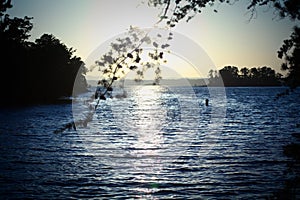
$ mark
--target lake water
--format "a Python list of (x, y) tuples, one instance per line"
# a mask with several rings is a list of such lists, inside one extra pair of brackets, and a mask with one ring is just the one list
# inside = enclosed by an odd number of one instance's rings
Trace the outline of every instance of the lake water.
[[(167, 88), (159, 86), (146, 86), (129, 89), (127, 98), (102, 101), (87, 127), (77, 127), (77, 131), (68, 130), (60, 134), (54, 134), (53, 131), (72, 120), (72, 105), (67, 104), (53, 105), (40, 105), (22, 108), (2, 109), (0, 113), (0, 199), (12, 198), (53, 199), (229, 199), (262, 199), (283, 187), (284, 181), (288, 179), (287, 165), (291, 160), (284, 156), (282, 147), (293, 141), (291, 133), (298, 132), (296, 124), (300, 122), (300, 111), (299, 92), (274, 101), (276, 94), (285, 90), (284, 88), (226, 88), (225, 93), (210, 91), (203, 87), (188, 88), (184, 87)], [(209, 106), (205, 106), (205, 98), (210, 99)], [(79, 107), (75, 115), (82, 114)]]

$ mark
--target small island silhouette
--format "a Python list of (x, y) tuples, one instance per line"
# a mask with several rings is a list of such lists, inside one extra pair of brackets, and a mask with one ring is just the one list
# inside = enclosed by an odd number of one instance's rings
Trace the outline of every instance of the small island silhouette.
[(238, 67), (232, 66), (226, 66), (219, 70), (209, 70), (209, 82), (208, 86), (217, 86), (236, 87), (240, 87), (263, 86), (283, 86), (283, 81), (282, 74), (276, 73), (274, 69), (265, 66), (256, 68), (254, 67), (250, 69), (245, 67), (239, 70)]

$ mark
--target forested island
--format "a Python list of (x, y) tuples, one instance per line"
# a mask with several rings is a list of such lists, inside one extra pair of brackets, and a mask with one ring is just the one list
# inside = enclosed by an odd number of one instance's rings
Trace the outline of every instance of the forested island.
[(255, 86), (282, 86), (283, 84), (282, 74), (274, 72), (276, 71), (272, 69), (272, 68), (264, 66), (265, 67), (257, 67), (259, 68), (254, 67), (250, 69), (245, 67), (239, 70), (238, 67), (232, 66), (226, 66), (220, 70), (210, 70), (209, 73), (209, 86), (223, 86), (223, 84), (227, 87), (239, 87), (244, 86), (248, 87)]
[(78, 87), (82, 91), (86, 90), (87, 85), (85, 77), (86, 69), (83, 62), (80, 57), (74, 56), (75, 50), (66, 46), (66, 45), (52, 34), (44, 34), (33, 42), (28, 41), (33, 25), (31, 21), (31, 17), (18, 18), (18, 17), (11, 18), (5, 11), (13, 6), (10, 1), (0, 1), (0, 41), (2, 77), (0, 81), (1, 96), (0, 101), (2, 106), (13, 105), (20, 105), (36, 103), (52, 103), (63, 97), (68, 97), (72, 95), (74, 82), (78, 73)]

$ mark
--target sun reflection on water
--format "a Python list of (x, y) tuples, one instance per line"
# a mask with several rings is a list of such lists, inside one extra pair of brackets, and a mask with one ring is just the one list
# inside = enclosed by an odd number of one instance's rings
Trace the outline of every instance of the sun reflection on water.
[(134, 126), (133, 128), (137, 136), (137, 140), (135, 144), (134, 143), (134, 148), (138, 150), (139, 155), (156, 155), (162, 146), (164, 142), (163, 136), (161, 131), (161, 127), (165, 124), (166, 110), (162, 108), (161, 93), (163, 89), (161, 86), (140, 86), (142, 87), (137, 87), (134, 91), (136, 107), (131, 114), (136, 116), (133, 124)]
[(135, 181), (141, 183), (141, 186), (132, 188), (136, 192), (142, 195), (138, 195), (137, 198), (155, 199), (153, 194), (159, 191), (159, 183), (157, 182), (160, 178), (160, 174), (163, 169), (162, 152), (164, 145), (164, 138), (161, 129), (166, 122), (166, 110), (162, 106), (162, 100), (161, 96), (164, 88), (160, 86), (147, 86), (136, 87), (133, 91), (135, 109), (133, 109), (131, 115), (136, 117), (132, 126), (136, 135), (136, 141), (133, 145), (131, 154), (137, 157), (133, 160), (132, 165), (135, 176)]

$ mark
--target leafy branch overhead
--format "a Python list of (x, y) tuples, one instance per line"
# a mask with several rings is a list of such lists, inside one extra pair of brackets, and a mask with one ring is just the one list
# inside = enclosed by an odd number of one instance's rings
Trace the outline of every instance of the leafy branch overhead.
[[(179, 21), (184, 20), (188, 21), (192, 19), (196, 14), (201, 13), (203, 9), (209, 6), (211, 7), (217, 4), (221, 4), (225, 3), (231, 5), (235, 3), (240, 0), (217, 0), (219, 1), (211, 0), (148, 0), (148, 5), (151, 6), (161, 8), (162, 12), (160, 16), (160, 21), (165, 20), (170, 27), (174, 27)], [(246, 8), (250, 13), (252, 19), (255, 15), (257, 7), (264, 7), (268, 8), (273, 7), (277, 16), (281, 18), (285, 18), (287, 17), (293, 20), (300, 20), (300, 0), (249, 0)], [(218, 10), (214, 9), (213, 12), (218, 12)]]
[(300, 79), (299, 81), (300, 73), (300, 28), (298, 27), (294, 27), (294, 30), (289, 39), (284, 40), (283, 44), (277, 53), (278, 53), (278, 57), (284, 61), (284, 62), (281, 67), (283, 71), (288, 71), (288, 75), (287, 80), (288, 85), (293, 89), (300, 85)]
[(110, 44), (110, 50), (99, 58), (101, 59), (96, 61), (94, 66), (89, 70), (92, 71), (96, 68), (100, 71), (100, 75), (98, 83), (98, 88), (95, 94), (95, 98), (98, 99), (96, 109), (100, 100), (104, 100), (108, 97), (112, 97), (113, 87), (114, 82), (119, 80), (126, 76), (129, 71), (136, 71), (136, 81), (142, 81), (144, 77), (145, 72), (152, 68), (155, 74), (154, 84), (159, 84), (161, 78), (161, 70), (160, 68), (161, 64), (168, 62), (163, 58), (166, 51), (169, 46), (168, 41), (172, 39), (172, 34), (170, 31), (164, 39), (163, 34), (157, 33), (154, 37), (150, 30), (143, 30), (136, 27), (130, 27), (128, 33), (125, 37), (116, 39), (117, 40)]

